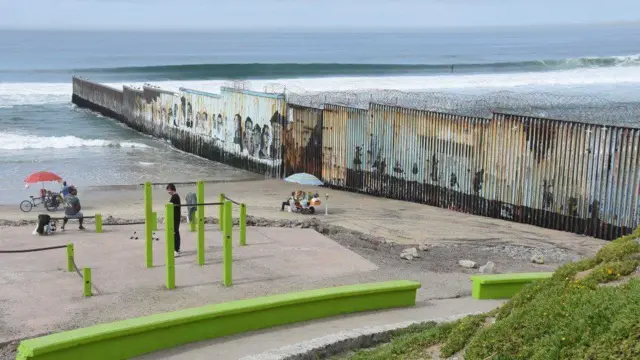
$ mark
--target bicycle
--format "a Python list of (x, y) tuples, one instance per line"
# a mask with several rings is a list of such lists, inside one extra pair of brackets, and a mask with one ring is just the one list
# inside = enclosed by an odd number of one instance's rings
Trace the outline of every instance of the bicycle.
[(43, 204), (47, 211), (54, 211), (58, 209), (63, 202), (62, 198), (59, 193), (53, 193), (49, 192), (45, 195), (44, 199), (41, 197), (30, 196), (30, 200), (25, 200), (20, 203), (20, 207), (21, 211), (25, 212), (29, 212), (35, 207), (37, 207), (41, 204)]

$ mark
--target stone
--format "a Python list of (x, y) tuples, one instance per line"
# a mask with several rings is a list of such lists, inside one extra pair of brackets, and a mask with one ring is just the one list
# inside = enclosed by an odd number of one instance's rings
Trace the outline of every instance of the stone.
[(424, 244), (420, 244), (418, 247), (419, 250), (422, 251), (427, 251), (429, 250), (429, 246)]
[(459, 260), (458, 264), (463, 267), (468, 268), (475, 268), (477, 267), (477, 263), (473, 261), (469, 260)]
[(539, 254), (536, 254), (531, 257), (531, 262), (537, 264), (544, 264), (544, 259), (543, 255)]
[(488, 261), (487, 263), (479, 268), (479, 272), (483, 274), (492, 274), (494, 270), (495, 265), (496, 264), (491, 261)]
[(400, 257), (404, 259), (411, 260), (415, 258), (419, 258), (420, 257), (417, 249), (415, 248), (406, 248), (408, 249), (404, 249), (401, 254)]

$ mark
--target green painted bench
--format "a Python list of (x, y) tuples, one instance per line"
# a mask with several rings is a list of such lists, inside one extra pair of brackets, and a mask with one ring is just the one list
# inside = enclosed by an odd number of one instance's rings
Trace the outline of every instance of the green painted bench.
[(521, 273), (501, 274), (479, 275), (470, 276), (473, 283), (472, 294), (473, 298), (478, 299), (507, 299), (512, 297), (526, 285), (534, 281), (550, 278), (553, 272), (535, 272), (533, 273)]
[(125, 359), (156, 351), (171, 348), (189, 343), (286, 324), (350, 313), (399, 307), (406, 307), (415, 305), (417, 291), (421, 285), (417, 282), (401, 280), (386, 282), (352, 285), (261, 297), (181, 310), (125, 320), (62, 332), (22, 341), (18, 347), (17, 360), (31, 359), (40, 360), (63, 360), (76, 359), (107, 360)]

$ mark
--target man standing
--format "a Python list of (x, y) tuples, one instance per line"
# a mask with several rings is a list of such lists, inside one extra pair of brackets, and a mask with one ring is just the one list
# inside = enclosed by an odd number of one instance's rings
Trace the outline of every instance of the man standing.
[(169, 202), (174, 204), (174, 248), (176, 257), (180, 255), (180, 236), (179, 229), (181, 218), (181, 207), (179, 206), (181, 203), (180, 196), (177, 194), (175, 184), (169, 183), (166, 188), (170, 197), (171, 195)]

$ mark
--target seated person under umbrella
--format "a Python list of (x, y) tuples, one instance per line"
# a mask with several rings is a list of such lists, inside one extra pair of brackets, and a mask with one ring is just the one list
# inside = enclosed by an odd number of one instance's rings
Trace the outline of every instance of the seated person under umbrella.
[(79, 220), (79, 229), (84, 231), (83, 222), (83, 215), (81, 211), (81, 205), (79, 200), (77, 196), (77, 189), (74, 187), (72, 187), (69, 192), (69, 196), (65, 200), (65, 215), (62, 226), (61, 225), (61, 230), (64, 232), (65, 226), (70, 218), (77, 219)]

